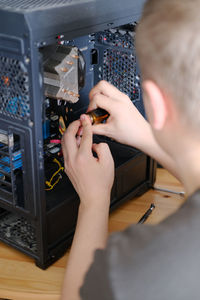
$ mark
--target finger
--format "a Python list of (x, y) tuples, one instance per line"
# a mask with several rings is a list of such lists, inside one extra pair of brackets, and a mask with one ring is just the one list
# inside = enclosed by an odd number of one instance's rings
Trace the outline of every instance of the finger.
[(104, 109), (111, 114), (111, 109), (113, 109), (113, 105), (115, 101), (111, 98), (102, 94), (95, 94), (93, 98), (90, 102), (88, 108), (88, 112), (95, 109), (99, 107)]
[(92, 130), (93, 134), (106, 136), (108, 137), (112, 137), (109, 134), (109, 130), (108, 126), (110, 126), (106, 123), (102, 124), (96, 124), (92, 126)]
[(77, 136), (76, 140), (78, 148), (80, 147), (82, 137), (81, 136)]
[(77, 120), (69, 125), (69, 126), (65, 132), (62, 139), (62, 144), (63, 152), (67, 152), (70, 153), (77, 149), (76, 136), (77, 133), (81, 124), (80, 120)]
[(84, 115), (82, 115), (80, 119), (81, 119), (82, 126), (83, 128), (83, 132), (80, 145), (80, 151), (87, 152), (91, 153), (93, 141), (93, 137), (91, 121), (90, 121), (88, 116)]
[(89, 95), (89, 99), (92, 100), (95, 95), (98, 94), (102, 94), (108, 97), (116, 98), (120, 98), (123, 93), (120, 91), (118, 89), (108, 82), (104, 80), (102, 80), (91, 90)]
[(82, 126), (80, 127), (79, 128), (79, 129), (77, 133), (77, 136), (82, 136), (83, 132), (83, 130)]
[(113, 158), (109, 147), (106, 143), (101, 143), (99, 144), (95, 144), (93, 145), (93, 149), (96, 153), (98, 157), (99, 161), (107, 161), (105, 162), (109, 161), (113, 161), (112, 162), (114, 166), (114, 164)]
[(93, 149), (95, 150), (95, 147), (99, 144), (93, 143), (92, 148)]

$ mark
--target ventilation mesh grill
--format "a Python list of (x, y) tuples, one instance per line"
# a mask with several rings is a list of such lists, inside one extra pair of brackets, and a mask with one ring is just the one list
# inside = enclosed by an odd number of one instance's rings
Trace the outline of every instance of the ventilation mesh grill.
[(47, 8), (54, 7), (63, 6), (67, 4), (72, 2), (74, 0), (0, 0), (0, 6), (6, 8), (23, 9), (32, 9)]
[[(124, 50), (129, 49), (133, 50), (134, 49), (133, 36), (128, 33), (123, 34), (118, 31), (114, 30), (111, 29), (111, 31), (109, 30), (103, 32), (97, 33), (97, 40), (102, 44), (120, 48)], [(112, 32), (113, 31), (115, 32)]]
[(8, 213), (2, 216), (0, 214), (0, 235), (1, 239), (5, 240), (10, 241), (20, 247), (34, 253), (37, 253), (36, 235), (35, 230), (28, 220), (22, 217), (17, 216), (13, 213)]
[(29, 84), (28, 75), (25, 67), (23, 63), (15, 59), (0, 56), (0, 113), (14, 119), (23, 120), (29, 119), (30, 115), (29, 90)]
[(137, 89), (135, 85), (135, 77), (133, 72), (131, 72), (135, 70), (135, 60), (134, 56), (129, 54), (111, 49), (104, 50), (103, 79), (108, 81), (130, 97), (130, 99), (134, 101), (138, 97), (137, 93)]
[(140, 100), (140, 85), (139, 78), (137, 74), (136, 65), (136, 58), (134, 54), (134, 42), (133, 37), (128, 33), (121, 33), (115, 30), (115, 32), (107, 31), (99, 33), (96, 35), (97, 42), (101, 45), (100, 52), (103, 47), (103, 61), (99, 68), (99, 78), (108, 81), (124, 93), (129, 96), (132, 101), (136, 101)]

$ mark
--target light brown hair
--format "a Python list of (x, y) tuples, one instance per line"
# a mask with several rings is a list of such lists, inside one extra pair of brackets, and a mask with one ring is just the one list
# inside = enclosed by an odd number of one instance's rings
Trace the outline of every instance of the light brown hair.
[(164, 92), (169, 94), (174, 101), (177, 107), (186, 121), (200, 129), (200, 0), (149, 0), (145, 5), (142, 17), (137, 29), (136, 38), (136, 49), (142, 74), (143, 80), (153, 80)]

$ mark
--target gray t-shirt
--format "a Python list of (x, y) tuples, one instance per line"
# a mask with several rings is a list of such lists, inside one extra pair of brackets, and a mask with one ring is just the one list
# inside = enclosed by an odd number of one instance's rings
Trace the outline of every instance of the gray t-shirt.
[(173, 215), (157, 226), (139, 225), (133, 225), (123, 232), (112, 234), (105, 250), (96, 250), (94, 261), (86, 276), (84, 284), (80, 291), (81, 299), (86, 300), (190, 300), (200, 300), (200, 189), (189, 198), (185, 204)]

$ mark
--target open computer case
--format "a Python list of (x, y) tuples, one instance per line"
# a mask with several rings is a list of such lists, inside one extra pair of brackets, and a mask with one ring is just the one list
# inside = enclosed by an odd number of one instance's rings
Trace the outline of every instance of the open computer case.
[[(139, 111), (144, 115), (144, 111), (140, 85), (140, 76), (137, 64), (134, 45), (135, 28), (139, 19), (144, 1), (138, 0), (15, 0), (0, 0), (0, 240), (34, 258), (38, 267), (46, 268), (61, 256), (69, 246), (72, 240), (75, 227), (79, 202), (79, 198), (63, 170), (63, 159), (60, 141), (63, 130), (74, 120), (78, 119), (81, 113), (86, 112), (88, 105), (88, 94), (92, 87), (102, 79), (109, 81), (123, 92), (128, 95)], [(153, 184), (155, 180), (155, 162), (144, 154), (137, 150), (121, 144), (102, 136), (94, 136), (95, 142), (107, 142), (114, 157), (116, 173), (111, 199), (111, 210), (123, 202), (147, 191)]]

